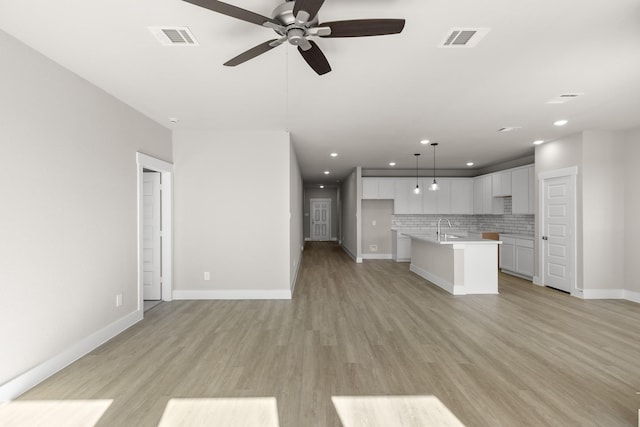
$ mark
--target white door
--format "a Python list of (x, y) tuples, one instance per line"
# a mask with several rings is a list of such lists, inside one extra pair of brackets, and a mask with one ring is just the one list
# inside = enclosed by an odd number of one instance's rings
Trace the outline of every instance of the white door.
[(544, 270), (543, 285), (562, 290), (571, 293), (572, 282), (573, 256), (574, 250), (573, 246), (574, 238), (573, 234), (575, 229), (573, 208), (574, 204), (574, 195), (573, 182), (571, 176), (563, 176), (552, 178), (544, 179), (542, 199), (543, 203), (543, 214), (542, 237), (543, 257), (542, 261)]
[(311, 230), (311, 240), (320, 241), (326, 241), (330, 240), (331, 218), (331, 199), (317, 199), (315, 200), (311, 199), (311, 222), (310, 226)]
[(157, 172), (144, 172), (143, 179), (143, 288), (144, 300), (161, 300), (161, 180), (161, 174)]

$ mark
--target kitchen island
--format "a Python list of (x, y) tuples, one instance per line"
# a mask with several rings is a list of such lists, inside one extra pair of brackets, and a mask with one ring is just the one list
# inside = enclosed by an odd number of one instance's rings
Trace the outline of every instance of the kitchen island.
[(411, 259), (410, 270), (422, 277), (454, 295), (485, 294), (498, 294), (498, 246), (502, 241), (462, 237), (444, 234), (439, 238), (433, 235), (405, 233), (411, 238)]

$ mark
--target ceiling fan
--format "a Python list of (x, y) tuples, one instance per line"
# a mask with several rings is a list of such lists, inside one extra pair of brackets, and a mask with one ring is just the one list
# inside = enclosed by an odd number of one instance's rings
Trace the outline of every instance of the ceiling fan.
[(189, 3), (235, 18), (272, 29), (278, 34), (279, 38), (269, 40), (246, 51), (226, 62), (224, 66), (236, 66), (256, 57), (288, 41), (292, 45), (297, 46), (298, 50), (307, 63), (319, 76), (331, 71), (330, 64), (316, 43), (308, 38), (313, 37), (335, 38), (340, 37), (357, 37), (396, 34), (403, 30), (405, 23), (405, 19), (367, 19), (338, 21), (319, 23), (317, 14), (325, 0), (289, 0), (279, 5), (273, 12), (271, 18), (216, 0), (183, 0)]

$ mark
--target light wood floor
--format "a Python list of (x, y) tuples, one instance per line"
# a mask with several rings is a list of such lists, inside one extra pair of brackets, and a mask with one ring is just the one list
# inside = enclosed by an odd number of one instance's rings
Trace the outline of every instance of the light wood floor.
[(505, 275), (500, 275), (500, 296), (452, 296), (408, 271), (408, 264), (374, 260), (355, 265), (334, 243), (307, 243), (294, 297), (292, 301), (179, 301), (162, 304), (145, 314), (146, 319), (22, 396), (21, 400), (115, 399), (97, 426), (157, 426), (170, 398), (276, 397), (280, 427), (341, 426), (331, 396), (435, 396), (466, 426), (636, 426), (640, 400), (640, 305), (623, 301), (585, 301)]

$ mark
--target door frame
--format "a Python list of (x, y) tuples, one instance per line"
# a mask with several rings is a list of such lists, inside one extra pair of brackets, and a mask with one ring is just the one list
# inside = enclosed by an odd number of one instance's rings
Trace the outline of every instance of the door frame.
[(143, 257), (143, 201), (144, 196), (143, 185), (144, 169), (161, 173), (162, 190), (161, 205), (162, 228), (163, 232), (161, 241), (162, 261), (162, 282), (161, 293), (163, 301), (171, 301), (173, 288), (173, 214), (172, 210), (173, 202), (173, 164), (138, 152), (136, 153), (137, 173), (137, 237), (138, 257), (137, 261), (138, 269), (138, 310), (143, 312), (144, 301), (143, 286), (143, 276), (144, 272)]
[(331, 237), (332, 231), (332, 198), (309, 198), (309, 206), (310, 210), (309, 221), (310, 230), (309, 237), (311, 241), (317, 241), (313, 237), (313, 208), (314, 202), (327, 202), (329, 206), (328, 219), (328, 237), (327, 241), (332, 241), (332, 235)]
[(539, 195), (538, 202), (539, 227), (538, 240), (539, 244), (538, 251), (538, 255), (539, 276), (536, 284), (544, 286), (545, 268), (545, 245), (541, 243), (545, 228), (545, 214), (546, 209), (545, 202), (545, 180), (556, 178), (568, 177), (571, 187), (572, 199), (569, 203), (571, 204), (573, 212), (572, 216), (573, 224), (572, 231), (573, 237), (571, 240), (571, 250), (568, 258), (571, 262), (570, 271), (570, 295), (582, 298), (583, 290), (577, 287), (577, 191), (577, 184), (578, 166), (571, 167), (538, 173), (538, 189)]

